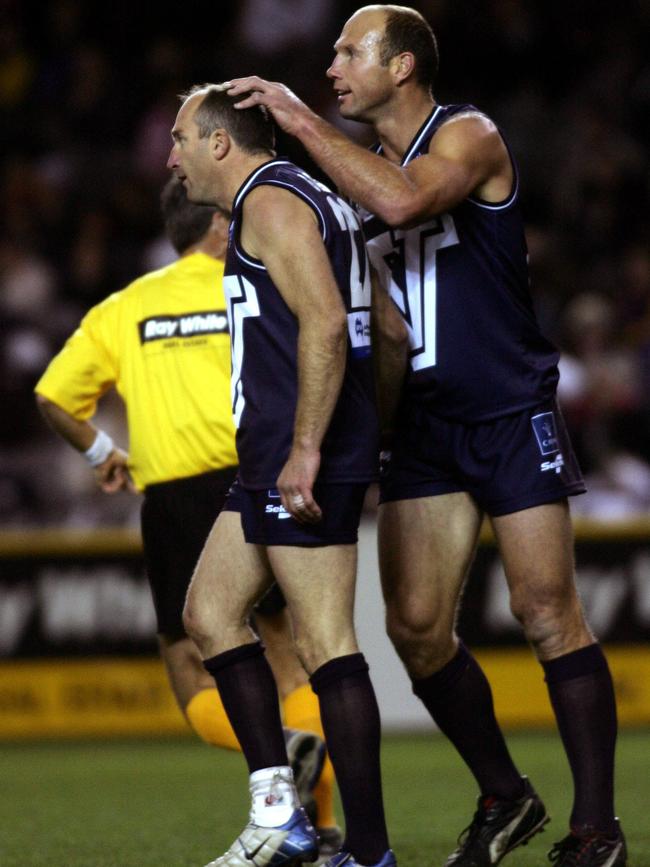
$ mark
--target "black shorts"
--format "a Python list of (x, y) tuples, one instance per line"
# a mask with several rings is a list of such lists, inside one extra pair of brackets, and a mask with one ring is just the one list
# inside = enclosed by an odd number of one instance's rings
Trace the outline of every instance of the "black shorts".
[(181, 618), (188, 586), (208, 535), (225, 502), (227, 494), (237, 474), (236, 466), (168, 482), (151, 485), (146, 488), (141, 513), (141, 523), (145, 565), (152, 592), (159, 633), (180, 637), (185, 634)]
[(382, 462), (380, 482), (380, 503), (458, 492), (468, 492), (487, 515), (496, 517), (582, 493), (586, 490), (557, 401), (551, 400), (541, 406), (494, 420), (471, 425), (439, 418), (418, 406), (411, 406), (400, 420), (393, 450)]
[(233, 484), (223, 510), (241, 513), (242, 528), (246, 542), (268, 546), (324, 547), (331, 545), (356, 544), (360, 519), (368, 483), (331, 484), (317, 482), (313, 490), (313, 495), (323, 514), (321, 521), (316, 524), (300, 524), (283, 508), (277, 489), (245, 490), (238, 481)]

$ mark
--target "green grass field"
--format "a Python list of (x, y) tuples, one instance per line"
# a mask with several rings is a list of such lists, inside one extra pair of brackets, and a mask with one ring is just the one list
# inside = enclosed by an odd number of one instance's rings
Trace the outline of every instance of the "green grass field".
[[(0, 747), (0, 867), (200, 867), (225, 849), (242, 826), (247, 814), (246, 773), (241, 755), (213, 750), (193, 740), (168, 742), (148, 741), (6, 745)], [(440, 867), (454, 845), (456, 836), (472, 816), (474, 789), (470, 777), (442, 737), (402, 736), (384, 738), (383, 763), (389, 829), (400, 867)], [(545, 853), (553, 842), (564, 835), (571, 796), (570, 778), (558, 739), (551, 734), (516, 734), (509, 737), (514, 756), (544, 797), (554, 820), (547, 831), (504, 861), (510, 867), (540, 867), (547, 862)], [(650, 732), (627, 732), (620, 736), (618, 755), (618, 811), (623, 819), (630, 850), (629, 867), (650, 867)]]

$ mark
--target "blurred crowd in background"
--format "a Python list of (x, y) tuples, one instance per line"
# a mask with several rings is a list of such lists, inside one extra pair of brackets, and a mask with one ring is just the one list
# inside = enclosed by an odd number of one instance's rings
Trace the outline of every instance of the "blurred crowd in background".
[[(139, 498), (99, 496), (87, 463), (47, 430), (35, 407), (32, 389), (41, 373), (88, 308), (147, 270), (167, 264), (174, 256), (161, 231), (158, 198), (168, 175), (165, 166), (179, 94), (193, 84), (253, 73), (285, 82), (322, 115), (341, 124), (325, 72), (343, 21), (364, 3), (345, 0), (225, 0), (168, 5), (140, 2), (85, 3), (80, 0), (0, 0), (0, 138), (2, 150), (0, 224), (0, 523), (6, 526), (135, 524)], [(650, 1), (618, 0), (614, 5), (584, 0), (417, 0), (411, 4), (429, 19), (439, 39), (441, 67), (436, 97), (439, 102), (471, 102), (493, 117), (506, 136), (521, 168), (534, 298), (543, 328), (562, 350), (560, 397), (590, 492), (572, 502), (576, 513), (615, 519), (650, 511)], [(107, 396), (96, 423), (124, 441), (124, 425), (117, 398)], [(280, 136), (278, 151), (315, 170), (295, 143)], [(348, 122), (344, 130), (365, 144), (366, 129)]]

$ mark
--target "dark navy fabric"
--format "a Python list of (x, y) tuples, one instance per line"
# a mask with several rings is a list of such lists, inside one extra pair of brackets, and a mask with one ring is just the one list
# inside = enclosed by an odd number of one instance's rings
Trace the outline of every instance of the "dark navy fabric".
[(400, 421), (392, 453), (384, 455), (380, 485), (382, 502), (433, 496), (464, 491), (469, 492), (482, 510), (494, 517), (559, 500), (565, 497), (584, 493), (585, 487), (557, 401), (553, 399), (537, 407), (500, 418), (469, 425), (435, 416), (416, 404), (412, 404)]
[(322, 512), (322, 520), (314, 524), (304, 524), (297, 521), (283, 507), (277, 489), (251, 490), (245, 489), (236, 481), (228, 493), (224, 511), (240, 512), (245, 542), (267, 546), (323, 547), (331, 545), (356, 544), (358, 540), (358, 529), (368, 483), (333, 484), (317, 482), (312, 493)]
[(285, 188), (306, 202), (316, 214), (322, 237), (347, 311), (349, 343), (343, 386), (321, 449), (321, 466), (317, 480), (331, 482), (368, 482), (376, 477), (378, 430), (375, 402), (370, 339), (370, 278), (362, 230), (358, 217), (348, 204), (296, 166), (284, 160), (274, 160), (259, 167), (243, 184), (234, 201), (224, 281), (231, 335), (233, 366), (232, 395), (242, 487), (253, 490), (273, 487), (288, 456), (292, 441), (297, 395), (297, 353), (298, 323), (261, 262), (250, 257), (240, 244), (242, 214), (245, 197), (258, 185), (271, 185)]
[[(529, 290), (526, 245), (518, 192), (518, 180), (514, 163), (515, 181), (509, 198), (496, 205), (470, 197), (449, 212), (408, 230), (394, 230), (360, 208), (370, 257), (409, 326), (411, 350), (407, 389), (409, 399), (426, 406), (440, 417), (470, 422), (496, 418), (536, 405), (553, 396), (558, 381), (557, 350), (540, 333)], [(404, 155), (403, 166), (427, 152), (432, 138), (443, 123), (454, 115), (474, 109), (471, 105), (436, 106)]]

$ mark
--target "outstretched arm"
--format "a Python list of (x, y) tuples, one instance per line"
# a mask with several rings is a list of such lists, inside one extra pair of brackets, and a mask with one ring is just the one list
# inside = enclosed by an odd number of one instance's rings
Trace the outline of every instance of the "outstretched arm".
[(470, 113), (451, 119), (433, 137), (429, 153), (402, 167), (361, 147), (313, 112), (285, 86), (253, 77), (232, 80), (229, 95), (251, 93), (236, 105), (241, 108), (262, 104), (270, 110), (279, 126), (299, 139), (314, 160), (344, 194), (393, 227), (410, 227), (451, 209), (473, 192), (488, 200), (507, 198), (512, 180), (512, 170), (507, 150), (495, 125), (486, 117), (477, 113)]
[(128, 455), (121, 449), (113, 445), (110, 439), (102, 439), (107, 436), (88, 422), (76, 419), (62, 408), (42, 395), (37, 393), (36, 399), (39, 410), (53, 430), (77, 450), (93, 457), (92, 448), (96, 447), (96, 458), (92, 463), (97, 483), (102, 490), (108, 493), (114, 493), (123, 489), (136, 491), (128, 470)]
[(245, 202), (241, 240), (245, 250), (263, 262), (282, 297), (298, 321), (298, 393), (291, 452), (277, 482), (283, 505), (298, 521), (318, 522), (322, 512), (313, 497), (313, 487), (320, 465), (320, 448), (340, 392), (346, 363), (347, 331), (345, 308), (312, 209), (295, 195), (278, 187), (261, 186), (251, 191)]

